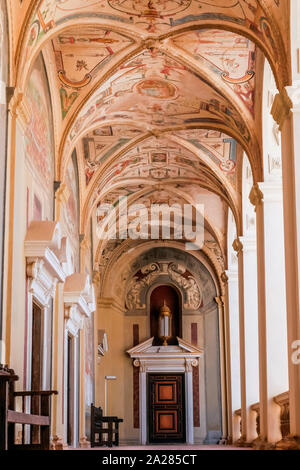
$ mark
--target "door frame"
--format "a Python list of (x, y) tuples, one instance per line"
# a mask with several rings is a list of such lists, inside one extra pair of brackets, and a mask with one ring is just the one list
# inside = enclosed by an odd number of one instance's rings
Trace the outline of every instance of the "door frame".
[[(78, 446), (79, 440), (79, 378), (80, 374), (79, 365), (79, 347), (80, 342), (78, 332), (77, 334), (66, 327), (64, 334), (64, 361), (63, 359), (64, 367), (63, 401), (64, 415), (64, 432), (65, 440), (68, 441), (68, 424), (71, 424), (72, 429), (71, 432), (71, 441), (68, 445), (75, 448)], [(71, 390), (72, 388), (72, 402), (70, 405), (67, 398), (69, 398), (68, 389), (69, 385), (68, 381), (69, 377), (72, 379)], [(72, 357), (69, 358), (69, 337), (72, 342)], [(72, 372), (69, 376), (68, 366), (72, 367)], [(68, 419), (68, 415), (70, 412), (70, 422)]]
[(155, 368), (151, 363), (148, 368), (146, 361), (139, 361), (141, 362), (139, 378), (139, 388), (140, 392), (139, 396), (140, 404), (140, 441), (141, 445), (145, 445), (149, 444), (148, 425), (148, 406), (147, 374), (157, 374), (164, 375), (169, 373), (178, 374), (178, 375), (183, 373), (185, 377), (185, 400), (186, 444), (194, 444), (194, 430), (193, 407), (193, 376), (192, 372), (191, 359), (185, 360), (185, 364), (181, 366), (180, 365), (176, 366), (172, 361), (167, 364), (163, 360), (161, 366), (157, 365)]
[(159, 440), (154, 442), (150, 441), (150, 436), (151, 432), (150, 429), (152, 423), (151, 419), (150, 388), (150, 377), (159, 377), (163, 376), (168, 377), (182, 377), (182, 417), (183, 435), (183, 439), (169, 439), (166, 441), (162, 439), (161, 444), (176, 443), (183, 444), (181, 443), (186, 443), (187, 428), (186, 411), (187, 406), (186, 401), (185, 375), (182, 371), (181, 373), (177, 372), (172, 373), (172, 372), (167, 373), (161, 372), (162, 373), (157, 372), (155, 373), (149, 372), (147, 375), (147, 398), (146, 396), (147, 404), (148, 415), (147, 426), (147, 430), (148, 436), (147, 440), (149, 444), (160, 444)]

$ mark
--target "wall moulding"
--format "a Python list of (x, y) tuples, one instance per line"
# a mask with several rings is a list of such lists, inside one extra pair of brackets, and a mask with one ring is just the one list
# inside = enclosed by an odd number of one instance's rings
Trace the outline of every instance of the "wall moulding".
[(29, 280), (29, 291), (38, 301), (44, 307), (48, 307), (51, 299), (55, 294), (56, 286), (57, 282), (64, 282), (66, 276), (59, 258), (61, 251), (61, 232), (59, 223), (46, 221), (35, 221), (30, 224), (27, 232), (24, 245), (27, 265), (27, 276)]
[(79, 330), (83, 328), (85, 318), (89, 318), (90, 316), (96, 309), (94, 290), (93, 286), (88, 275), (79, 273), (74, 273), (66, 278), (64, 289), (64, 299), (66, 326), (67, 328), (73, 336), (77, 335)]

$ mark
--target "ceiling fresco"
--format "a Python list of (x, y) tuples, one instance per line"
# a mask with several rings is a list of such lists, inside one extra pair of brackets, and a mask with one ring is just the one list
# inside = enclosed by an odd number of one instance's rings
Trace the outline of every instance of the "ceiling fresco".
[(88, 186), (93, 176), (99, 167), (114, 153), (124, 145), (128, 143), (132, 139), (137, 137), (143, 132), (139, 129), (130, 128), (120, 125), (116, 125), (112, 126), (106, 126), (98, 128), (87, 134), (81, 139), (81, 151), (83, 156), (86, 186)]
[(161, 181), (172, 180), (177, 178), (198, 177), (201, 166), (199, 159), (189, 151), (181, 149), (178, 145), (172, 145), (167, 140), (161, 139), (151, 138), (129, 151), (116, 162), (112, 164), (106, 172), (101, 177), (101, 186), (104, 188), (122, 180), (141, 179), (145, 179), (148, 181)]
[(207, 155), (218, 167), (230, 182), (230, 183), (235, 189), (237, 186), (237, 144), (235, 140), (222, 132), (212, 130), (198, 129), (189, 129), (176, 132), (176, 135), (181, 138), (192, 144), (198, 151), (201, 154)]
[(24, 76), (29, 75), (31, 61), (42, 48), (51, 89), (54, 117), (54, 138), (58, 156), (56, 164), (57, 178), (63, 182), (68, 174), (68, 166), (72, 152), (76, 148), (79, 163), (81, 208), (80, 233), (84, 232), (90, 216), (97, 218), (97, 206), (99, 202), (117, 205), (120, 197), (128, 196), (132, 201), (149, 205), (153, 203), (182, 204), (188, 200), (195, 204), (205, 201), (211, 218), (210, 243), (225, 244), (220, 248), (225, 253), (226, 209), (229, 203), (235, 216), (240, 214), (241, 206), (239, 190), (242, 148), (259, 161), (261, 136), (257, 122), (262, 86), (259, 70), (261, 48), (267, 55), (274, 70), (285, 70), (286, 52), (284, 48), (285, 33), (278, 29), (277, 23), (282, 17), (284, 25), (287, 18), (287, 9), (282, 0), (43, 0), (38, 2), (32, 1), (27, 31), (23, 39), (22, 53), (16, 61)]
[(22, 59), (24, 66), (29, 57), (34, 54), (40, 43), (45, 41), (52, 32), (77, 22), (98, 22), (106, 27), (110, 24), (113, 30), (119, 29), (133, 36), (135, 40), (143, 40), (147, 37), (158, 37), (164, 35), (169, 35), (195, 24), (203, 27), (207, 24), (226, 25), (226, 30), (231, 27), (238, 31), (248, 32), (262, 47), (266, 49), (275, 66), (282, 66), (284, 60), (286, 63), (286, 52), (284, 48), (285, 31), (281, 37), (278, 33), (277, 22), (283, 14), (286, 19), (286, 12), (279, 0), (265, 0), (266, 8), (262, 8), (262, 3), (257, 0), (135, 0), (45, 0), (37, 3), (30, 24)]
[(81, 91), (91, 83), (95, 77), (99, 74), (103, 67), (109, 63), (115, 54), (125, 49), (133, 42), (130, 39), (123, 35), (114, 32), (110, 30), (86, 26), (81, 34), (73, 28), (64, 32), (51, 41), (54, 53), (57, 72), (57, 78), (61, 102), (62, 118), (64, 119), (70, 108), (78, 97)]
[(240, 99), (241, 99), (252, 113), (254, 110), (255, 68), (255, 44), (246, 38), (227, 31), (219, 30), (199, 30), (182, 34), (178, 36), (173, 40), (174, 44), (196, 60), (200, 62), (204, 60), (209, 63), (211, 71), (215, 74), (221, 76), (225, 83), (231, 86)]
[(234, 127), (248, 143), (250, 138), (248, 130), (235, 109), (223, 96), (180, 63), (170, 58), (165, 54), (156, 50), (145, 50), (130, 61), (121, 66), (117, 72), (100, 88), (81, 111), (75, 123), (71, 129), (69, 137), (69, 146), (71, 146), (83, 129), (111, 119), (117, 119), (124, 122), (132, 120), (144, 125), (145, 129), (169, 127), (195, 123), (207, 120), (226, 123), (230, 128)]
[[(185, 25), (193, 21), (210, 20), (225, 20), (232, 23), (239, 24), (257, 31), (264, 13), (257, 0), (129, 0), (44, 0), (37, 9), (33, 24), (37, 24), (34, 38), (37, 40), (57, 25), (65, 22), (70, 19), (75, 19), (95, 16), (100, 18), (134, 26), (143, 31), (162, 34), (179, 25)], [(278, 4), (277, 0), (273, 0), (274, 6)]]

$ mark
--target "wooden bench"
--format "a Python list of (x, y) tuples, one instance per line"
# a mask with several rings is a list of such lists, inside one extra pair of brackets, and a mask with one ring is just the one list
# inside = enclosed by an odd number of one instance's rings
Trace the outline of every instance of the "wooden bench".
[[(112, 417), (107, 417), (103, 416), (103, 412), (101, 407), (97, 408), (92, 403), (91, 408), (91, 447), (104, 446), (112, 447), (113, 445), (118, 446), (119, 444), (119, 424), (124, 420), (114, 416)], [(96, 439), (96, 435), (98, 435), (98, 440)], [(106, 437), (106, 439), (103, 438)]]
[[(57, 391), (15, 391), (15, 382), (19, 379), (12, 369), (0, 364), (0, 450), (50, 450), (50, 437), (51, 415), (50, 404), (51, 396), (58, 393)], [(21, 425), (21, 436), (18, 443), (16, 443), (16, 424)], [(16, 399), (21, 399), (21, 407), (22, 411), (17, 411), (16, 406)], [(26, 432), (25, 426), (31, 426)]]

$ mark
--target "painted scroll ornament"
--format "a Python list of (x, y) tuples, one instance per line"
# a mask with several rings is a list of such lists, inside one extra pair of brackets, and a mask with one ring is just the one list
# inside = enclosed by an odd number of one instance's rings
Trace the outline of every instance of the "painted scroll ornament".
[(255, 72), (250, 70), (242, 77), (238, 78), (232, 78), (230, 77), (228, 72), (223, 72), (221, 76), (222, 76), (222, 78), (226, 83), (233, 84), (241, 84), (246, 83), (250, 80), (255, 76)]
[(175, 15), (182, 11), (187, 9), (191, 4), (193, 0), (123, 0), (125, 1), (118, 0), (109, 0), (108, 2), (110, 6), (114, 9), (133, 16), (158, 18), (161, 17)]

